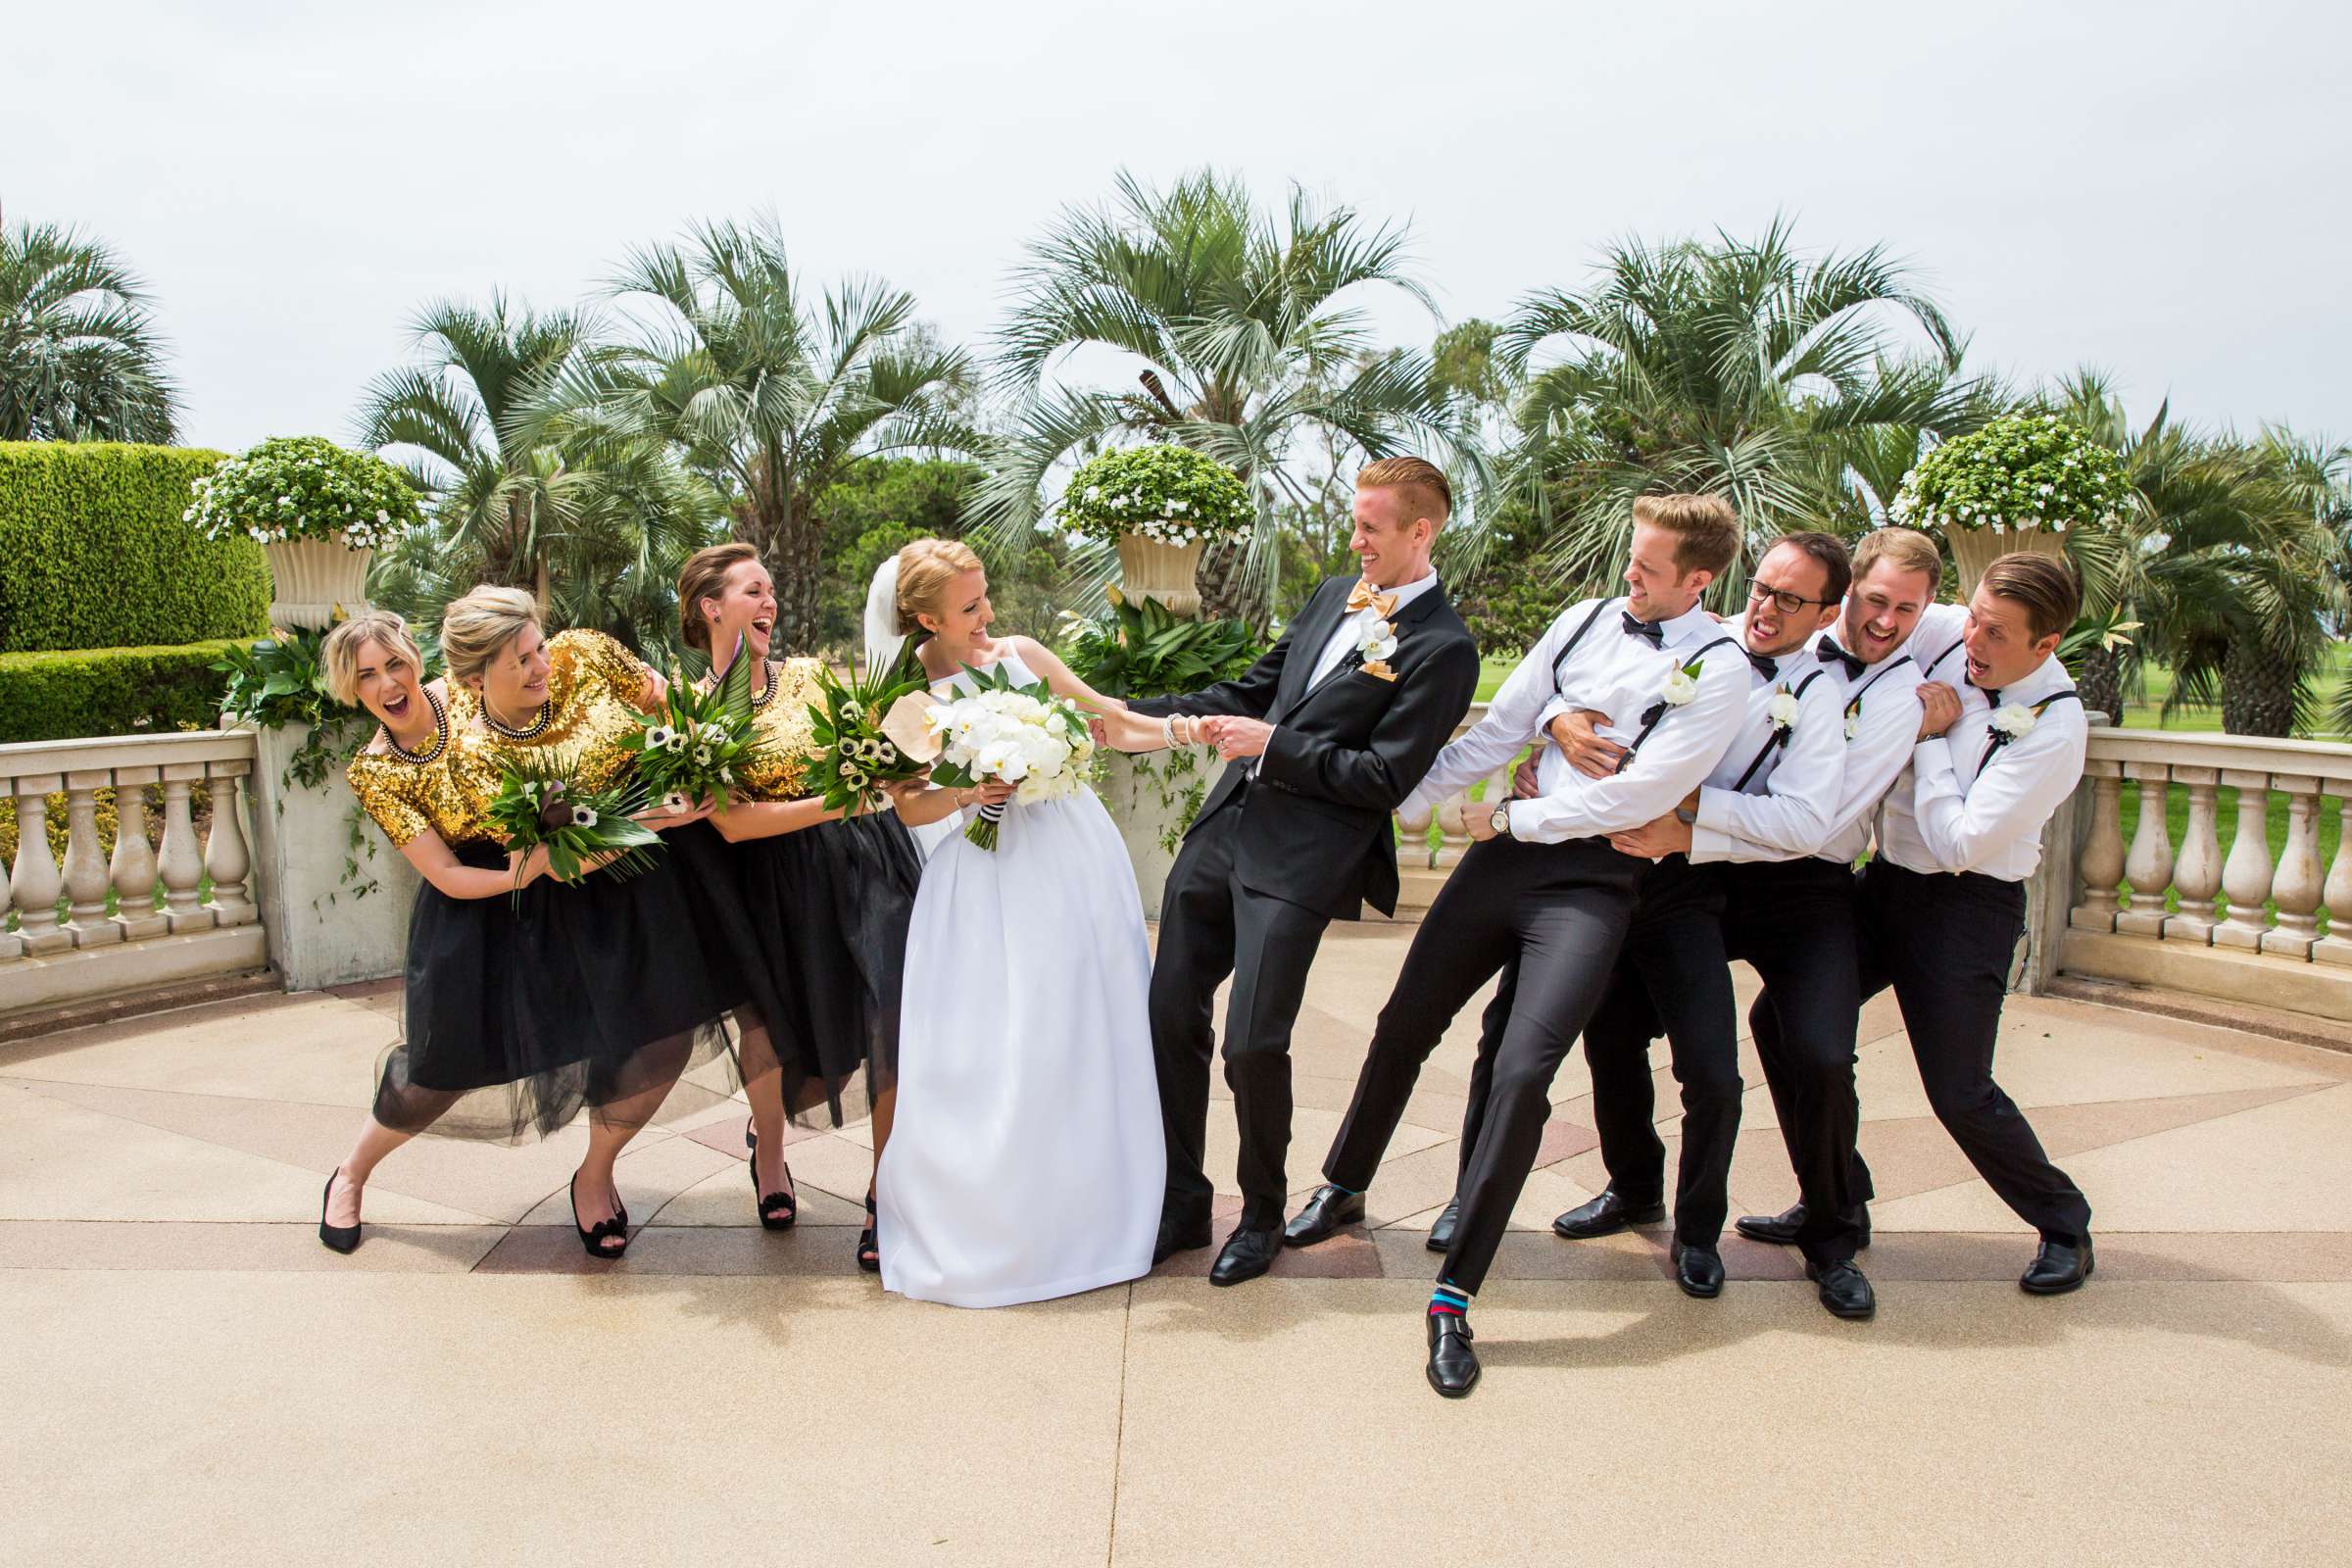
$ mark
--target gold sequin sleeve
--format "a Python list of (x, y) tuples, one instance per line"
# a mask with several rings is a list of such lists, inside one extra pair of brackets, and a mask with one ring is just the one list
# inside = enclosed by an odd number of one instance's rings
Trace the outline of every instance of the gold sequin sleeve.
[(766, 747), (760, 757), (745, 770), (746, 795), (755, 801), (781, 801), (801, 798), (806, 792), (806, 775), (815, 748), (809, 705), (819, 699), (816, 659), (800, 658), (769, 665), (774, 682), (771, 694), (757, 711), (757, 724)]
[(346, 771), (346, 781), (356, 797), (395, 848), (403, 848), (431, 827), (428, 773), (447, 777), (447, 769), (436, 764), (418, 764), (383, 755), (363, 754), (353, 760)]
[(576, 627), (549, 640), (551, 662), (561, 659), (570, 665), (575, 689), (582, 689), (591, 684), (601, 685), (613, 699), (633, 708), (645, 694), (649, 667), (616, 639), (590, 629)]

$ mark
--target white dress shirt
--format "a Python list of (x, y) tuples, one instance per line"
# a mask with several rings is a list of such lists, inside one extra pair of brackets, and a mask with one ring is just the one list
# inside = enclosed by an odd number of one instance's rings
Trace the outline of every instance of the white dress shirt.
[[(1819, 858), (1849, 866), (1868, 849), (1880, 803), (1894, 786), (1911, 759), (1924, 711), (1917, 693), (1923, 678), (1915, 659), (1901, 649), (1850, 677), (1842, 660), (1827, 659), (1825, 664), (1840, 692), (1840, 727), (1850, 720), (1854, 731), (1846, 743), (1843, 783), (1834, 822), (1818, 853)], [(1834, 633), (1834, 628), (1817, 635), (1813, 647)]]
[[(1832, 828), (1840, 800), (1846, 759), (1841, 717), (1842, 690), (1807, 647), (1778, 658), (1775, 675), (1755, 674), (1743, 720), (1735, 740), (1701, 786), (1689, 857), (1691, 863), (1788, 860), (1814, 855)], [(1796, 696), (1798, 710), (1785, 743), (1776, 743), (1771, 709), (1782, 692)]]
[(1995, 708), (1986, 693), (1960, 682), (1961, 713), (1945, 735), (1917, 743), (1907, 777), (1888, 795), (1880, 822), (1880, 852), (1896, 864), (1921, 873), (1972, 871), (2006, 881), (2023, 881), (2038, 866), (2042, 826), (2075, 790), (2082, 775), (2087, 742), (2087, 720), (2065, 667), (2053, 654), (2030, 674), (1997, 693), (2002, 708), (2040, 709), (2029, 733), (1995, 749), (1987, 749)]
[(1969, 613), (1966, 605), (1935, 604), (1926, 608), (1901, 651), (1911, 657), (1923, 680), (1936, 680), (1958, 687), (1965, 684), (1965, 656), (1954, 652), (1964, 637)]
[[(1700, 609), (1659, 623), (1661, 647), (1624, 629), (1625, 600), (1599, 603), (1597, 616), (1563, 662), (1561, 653), (1595, 612), (1595, 601), (1575, 603), (1556, 618), (1496, 691), (1479, 724), (1445, 749), (1402, 808), (1426, 810), (1453, 791), (1490, 775), (1540, 736), (1548, 713), (1588, 709), (1606, 715), (1598, 734), (1632, 748), (1667, 674), (1690, 662), (1703, 647), (1727, 636), (1723, 627)], [(1754, 676), (1735, 639), (1705, 652), (1691, 700), (1666, 709), (1622, 772), (1597, 781), (1576, 771), (1552, 744), (1538, 748), (1539, 797), (1509, 804), (1511, 836), (1541, 844), (1601, 836), (1646, 823), (1673, 809), (1724, 756), (1740, 724)]]

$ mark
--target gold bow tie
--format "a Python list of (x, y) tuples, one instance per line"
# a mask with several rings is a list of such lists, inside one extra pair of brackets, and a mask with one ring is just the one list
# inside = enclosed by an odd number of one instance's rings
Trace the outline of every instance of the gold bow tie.
[(1373, 607), (1384, 619), (1393, 617), (1399, 596), (1393, 592), (1375, 592), (1367, 582), (1360, 580), (1351, 590), (1345, 609), (1351, 613)]

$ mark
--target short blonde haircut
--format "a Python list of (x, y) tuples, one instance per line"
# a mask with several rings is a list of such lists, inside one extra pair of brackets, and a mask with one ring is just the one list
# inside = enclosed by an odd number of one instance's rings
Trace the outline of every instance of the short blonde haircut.
[(917, 616), (923, 612), (937, 613), (951, 582), (960, 573), (983, 568), (983, 562), (971, 548), (957, 540), (930, 538), (913, 541), (899, 552), (895, 605), (899, 634), (908, 637), (923, 632)]
[(707, 547), (688, 559), (678, 578), (677, 591), (681, 636), (687, 646), (710, 652), (710, 625), (699, 609), (701, 599), (717, 597), (724, 589), (726, 577), (735, 565), (760, 559), (756, 547), (741, 541)]
[(1441, 528), (1449, 517), (1452, 502), (1451, 487), (1441, 468), (1419, 457), (1400, 456), (1377, 460), (1360, 470), (1355, 481), (1357, 489), (1397, 489), (1415, 510), (1415, 520), (1425, 515)]
[(1720, 576), (1740, 554), (1742, 541), (1739, 516), (1731, 504), (1720, 496), (1692, 492), (1638, 496), (1632, 507), (1633, 521), (1663, 528), (1678, 535), (1674, 558), (1676, 568), (1684, 574), (1702, 569)]
[(480, 586), (445, 606), (439, 637), (446, 673), (452, 682), (464, 682), (483, 674), (491, 661), (526, 627), (541, 625), (539, 609), (531, 592), (520, 588)]
[(421, 675), (422, 655), (401, 616), (389, 611), (369, 610), (350, 617), (335, 625), (322, 640), (320, 658), (329, 692), (336, 702), (347, 707), (358, 707), (359, 666), (366, 647), (375, 643), (408, 659)]
[(1931, 597), (1941, 580), (1942, 559), (1936, 543), (1927, 534), (1911, 529), (1890, 525), (1872, 530), (1864, 535), (1853, 554), (1853, 576), (1858, 581), (1883, 561), (1891, 563), (1898, 570), (1925, 572), (1929, 578)]

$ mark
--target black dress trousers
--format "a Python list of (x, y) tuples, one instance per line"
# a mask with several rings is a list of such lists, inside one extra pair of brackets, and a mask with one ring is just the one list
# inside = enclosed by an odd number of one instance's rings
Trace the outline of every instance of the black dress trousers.
[(1664, 1147), (1654, 1126), (1654, 1086), (1648, 1058), (1648, 1042), (1661, 1032), (1667, 1036), (1684, 1110), (1675, 1205), (1676, 1240), (1707, 1248), (1716, 1245), (1728, 1212), (1728, 1179), (1740, 1124), (1743, 1089), (1737, 1054), (1737, 1012), (1722, 931), (1723, 884), (1718, 865), (1694, 866), (1678, 854), (1648, 866), (1643, 872), (1623, 955), (1585, 1034), (1593, 1087), (1593, 1115), (1612, 1187), (1632, 1203), (1655, 1202), (1663, 1194)]
[(1859, 1118), (1855, 1067), (1860, 991), (1855, 874), (1845, 865), (1807, 857), (1797, 860), (1730, 864), (1723, 869), (1726, 903), (1723, 926), (1727, 955), (1752, 964), (1765, 986), (1748, 1013), (1751, 1031), (1807, 1217), (1796, 1242), (1809, 1259), (1821, 1265), (1853, 1257), (1860, 1237), (1865, 1198), (1856, 1142)]
[(1992, 1079), (1992, 1061), (2010, 966), (2024, 926), (2026, 897), (2023, 885), (1973, 873), (1920, 874), (1880, 858), (1861, 876), (1858, 908), (1861, 965), (1859, 994), (1863, 1000), (1892, 985), (1931, 1107), (1983, 1178), (2028, 1223), (2049, 1238), (2077, 1238), (2088, 1235), (2090, 1211), (2082, 1193), (2048, 1158), (2026, 1117)]
[(1168, 1153), (1164, 1213), (1177, 1221), (1206, 1220), (1214, 1194), (1204, 1167), (1210, 1062), (1215, 1050), (1213, 994), (1229, 974), (1233, 976), (1224, 1046), (1225, 1079), (1233, 1095), (1241, 1141), (1238, 1177), (1244, 1195), (1243, 1227), (1280, 1228), (1288, 1192), (1285, 1170), (1292, 1115), (1291, 1034), (1328, 916), (1244, 886), (1236, 868), (1244, 796), (1260, 785), (1245, 784), (1186, 837), (1168, 879), (1149, 1000), (1163, 1126)]
[(1358, 1191), (1369, 1188), (1424, 1063), (1462, 1005), (1512, 957), (1518, 962), (1518, 982), (1505, 1019), (1482, 1038), (1474, 1078), (1484, 1101), (1457, 1193), (1461, 1217), (1440, 1277), (1472, 1293), (1482, 1284), (1540, 1147), (1553, 1077), (1599, 1001), (1624, 939), (1642, 863), (1594, 839), (1548, 845), (1497, 839), (1473, 845), (1455, 868), (1414, 937), (1392, 996), (1383, 1009), (1349, 1108), (1323, 1169), (1328, 1181)]

